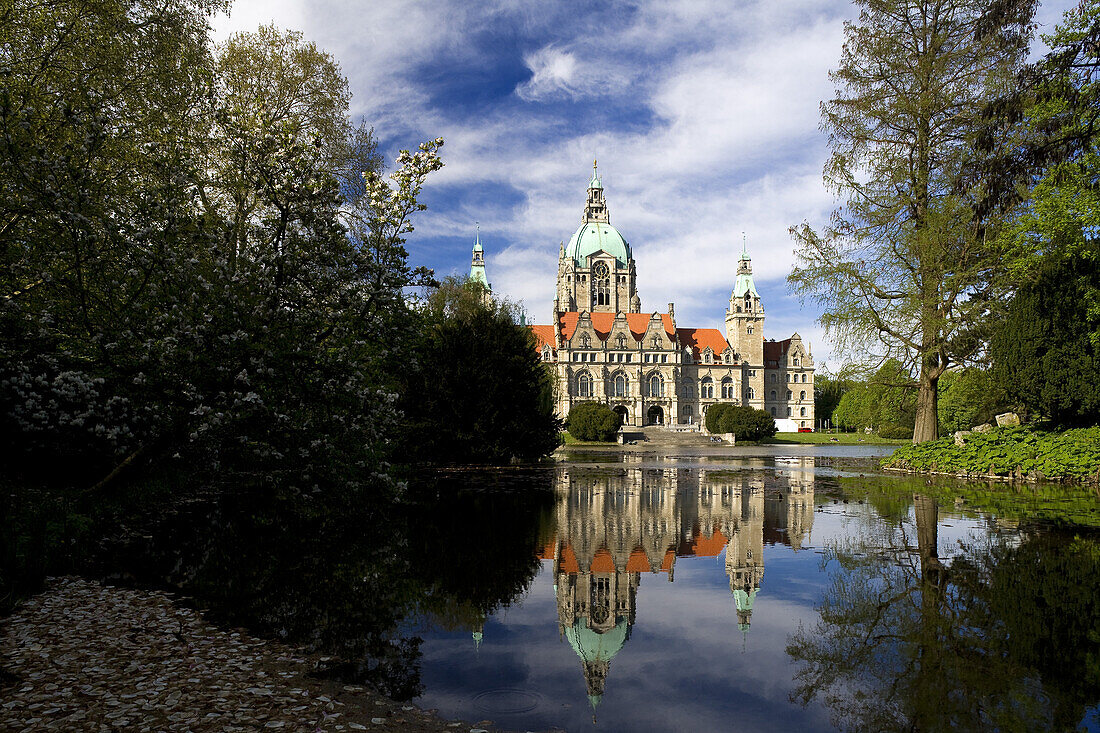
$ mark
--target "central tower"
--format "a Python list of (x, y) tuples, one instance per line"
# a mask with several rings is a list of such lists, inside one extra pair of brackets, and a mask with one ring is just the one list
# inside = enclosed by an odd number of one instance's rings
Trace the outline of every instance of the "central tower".
[(566, 246), (563, 242), (560, 249), (555, 311), (621, 312), (636, 313), (641, 312), (641, 302), (636, 287), (636, 269), (630, 246), (616, 228), (611, 225), (601, 180), (594, 160), (582, 222)]

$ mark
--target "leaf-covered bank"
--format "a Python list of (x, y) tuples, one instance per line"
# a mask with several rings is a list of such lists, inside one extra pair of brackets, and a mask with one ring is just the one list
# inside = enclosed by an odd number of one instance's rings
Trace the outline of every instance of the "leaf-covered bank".
[(969, 433), (957, 442), (951, 437), (900, 448), (882, 463), (884, 468), (923, 473), (939, 473), (965, 476), (969, 478), (990, 477), (1035, 481), (1052, 480), (1071, 482), (1100, 482), (1100, 426), (1058, 432), (1037, 430), (1025, 427), (1002, 427), (983, 433)]

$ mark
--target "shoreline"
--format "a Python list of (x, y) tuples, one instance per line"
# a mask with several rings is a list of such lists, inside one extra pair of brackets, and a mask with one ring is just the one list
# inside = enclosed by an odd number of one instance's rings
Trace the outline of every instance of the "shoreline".
[(307, 731), (407, 731), (411, 733), (501, 733), (488, 719), (473, 723), (445, 719), (412, 704), (396, 702), (363, 685), (350, 685), (309, 676), (327, 658), (278, 641), (256, 637), (241, 629), (222, 629), (169, 593), (108, 585), (76, 576), (48, 577), (43, 592), (29, 598), (0, 624), (0, 730), (84, 730), (127, 729), (182, 731), (240, 731), (261, 729)]

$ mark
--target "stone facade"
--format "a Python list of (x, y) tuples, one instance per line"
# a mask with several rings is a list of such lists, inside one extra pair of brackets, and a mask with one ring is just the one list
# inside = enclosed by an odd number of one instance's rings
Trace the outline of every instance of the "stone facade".
[(779, 421), (780, 431), (814, 427), (813, 379), (814, 363), (810, 350), (797, 333), (782, 341), (764, 339), (765, 310), (753, 281), (751, 259), (744, 249), (740, 256), (723, 329), (682, 327), (676, 323), (674, 303), (669, 303), (665, 312), (643, 312), (636, 282), (636, 266), (629, 244), (611, 223), (602, 183), (594, 164), (581, 225), (559, 251), (556, 293), (551, 324), (531, 326), (543, 361), (552, 364), (558, 378), (557, 411), (563, 418), (577, 402), (599, 401), (609, 405), (630, 425), (671, 424), (698, 424), (710, 405), (725, 402), (767, 410)]

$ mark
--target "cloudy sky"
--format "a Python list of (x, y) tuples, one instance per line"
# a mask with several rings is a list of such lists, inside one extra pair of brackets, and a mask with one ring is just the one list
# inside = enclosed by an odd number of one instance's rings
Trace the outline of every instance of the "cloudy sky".
[[(837, 203), (820, 181), (828, 146), (819, 128), (819, 102), (833, 93), (827, 74), (841, 56), (843, 21), (855, 16), (851, 4), (837, 0), (604, 0), (599, 2), (555, 0), (237, 0), (230, 16), (215, 19), (216, 38), (267, 23), (300, 30), (338, 60), (354, 94), (352, 114), (373, 124), (387, 158), (428, 138), (444, 137), (444, 167), (425, 187), (425, 211), (409, 241), (410, 259), (443, 275), (467, 272), (476, 221), (480, 223), (493, 290), (525, 304), (531, 323), (550, 322), (558, 247), (579, 225), (593, 158), (598, 159), (612, 221), (634, 248), (643, 310), (661, 310), (674, 301), (679, 326), (721, 328), (744, 232), (767, 313), (766, 336), (782, 340), (796, 330), (812, 342), (818, 364), (838, 362), (816, 320), (817, 310), (788, 291), (785, 280), (793, 260), (789, 227), (804, 220), (820, 225)], [(1039, 11), (1040, 30), (1049, 30), (1073, 0), (1049, 0)]]

